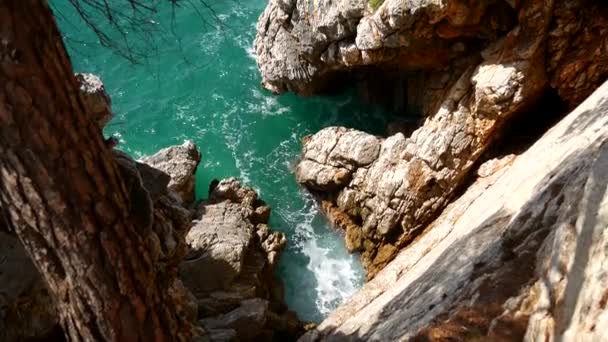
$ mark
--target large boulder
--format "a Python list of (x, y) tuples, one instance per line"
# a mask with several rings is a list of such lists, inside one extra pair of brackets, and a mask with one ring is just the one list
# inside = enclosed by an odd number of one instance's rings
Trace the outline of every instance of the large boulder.
[(349, 184), (353, 174), (358, 168), (367, 166), (378, 158), (381, 140), (371, 135), (358, 131), (341, 127), (329, 127), (319, 132), (313, 136), (309, 136), (304, 139), (304, 149), (302, 158), (296, 167), (296, 178), (298, 182), (316, 190), (325, 191), (330, 191), (341, 188)]
[(181, 145), (177, 145), (168, 147), (161, 150), (154, 155), (142, 158), (140, 162), (144, 163), (169, 175), (170, 179), (168, 186), (169, 189), (177, 194), (179, 199), (186, 205), (192, 203), (195, 197), (194, 189), (195, 187), (195, 176), (196, 170), (201, 159), (201, 155), (194, 143), (190, 141), (186, 141)]
[(196, 207), (195, 221), (186, 238), (190, 251), (180, 267), (180, 275), (186, 287), (190, 289), (197, 299), (199, 317), (211, 340), (226, 341), (237, 339), (241, 341), (274, 340), (292, 339), (303, 332), (302, 325), (293, 312), (288, 311), (283, 298), (282, 284), (274, 277), (274, 270), (281, 252), (288, 242), (282, 233), (270, 230), (267, 224), (271, 208), (258, 198), (257, 194), (252, 188), (244, 186), (235, 178), (229, 178), (221, 181), (211, 189), (209, 200), (199, 203)]
[(424, 234), (406, 248), (357, 293), (331, 314), (316, 330), (305, 335), (301, 340), (352, 341), (434, 340), (541, 341), (603, 341), (608, 335), (608, 310), (606, 304), (608, 280), (606, 266), (608, 260), (608, 81), (590, 97), (520, 156), (491, 161), (479, 169), (477, 180), (431, 224), (426, 229)]
[(255, 231), (255, 227), (247, 218), (243, 212), (243, 208), (239, 203), (221, 202), (221, 203), (205, 205), (201, 210), (201, 216), (194, 224), (187, 236), (187, 242), (190, 247), (190, 252), (187, 259), (182, 266), (182, 273), (187, 280), (186, 284), (195, 292), (218, 290), (229, 286), (237, 275), (243, 271), (247, 250), (252, 247)]

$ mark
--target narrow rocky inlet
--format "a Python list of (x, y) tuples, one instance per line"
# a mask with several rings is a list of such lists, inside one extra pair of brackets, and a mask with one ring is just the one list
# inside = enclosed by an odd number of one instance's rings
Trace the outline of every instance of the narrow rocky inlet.
[[(320, 195), (332, 216), (341, 216), (339, 220), (346, 232), (349, 251), (363, 251), (362, 260), (371, 278), (417, 236), (445, 207), (467, 180), (470, 173), (514, 117), (536, 116), (543, 95), (552, 89), (570, 110), (575, 107), (605, 80), (608, 73), (605, 56), (607, 22), (606, 9), (599, 5), (582, 1), (557, 1), (550, 4), (531, 1), (512, 3), (506, 1), (482, 2), (474, 6), (454, 0), (438, 4), (432, 0), (415, 3), (388, 0), (379, 3), (377, 8), (364, 1), (353, 1), (345, 5), (330, 3), (310, 6), (306, 1), (271, 1), (259, 21), (256, 49), (264, 87), (274, 92), (292, 91), (305, 95), (323, 91), (323, 83), (337, 73), (358, 73), (359, 68), (373, 66), (374, 72), (362, 74), (372, 80), (377, 74), (392, 73), (397, 69), (406, 72), (401, 93), (397, 94), (411, 110), (422, 115), (420, 126), (382, 139), (349, 128), (329, 127), (305, 139), (302, 158), (296, 169), (297, 181)], [(394, 92), (396, 84), (388, 82), (367, 92)], [(550, 114), (559, 119), (564, 113), (559, 108)]]
[[(589, 1), (443, 1), (363, 1), (314, 3), (295, 1), (270, 1), (257, 26), (256, 50), (264, 87), (275, 93), (292, 92), (305, 95), (324, 92), (340, 78), (363, 85), (362, 97), (376, 99), (422, 117), (417, 124), (395, 129), (385, 138), (347, 127), (327, 127), (303, 139), (303, 152), (296, 168), (296, 180), (315, 195), (332, 225), (345, 231), (345, 243), (350, 252), (360, 251), (369, 282), (314, 330), (306, 334), (303, 340), (535, 340), (600, 340), (605, 333), (599, 326), (606, 315), (600, 288), (608, 283), (594, 272), (604, 260), (602, 232), (608, 225), (604, 209), (606, 180), (600, 176), (605, 171), (606, 107), (608, 68), (608, 11), (604, 5)], [(582, 249), (594, 249), (594, 257), (580, 255)], [(584, 303), (598, 310), (581, 311)]]
[[(22, 33), (37, 44), (17, 38), (14, 21), (0, 21), (0, 82), (0, 143), (0, 234), (0, 342), (92, 340), (143, 341), (608, 341), (608, 56), (608, 5), (592, 0), (351, 0), (345, 1), (267, 0), (182, 6), (184, 1), (145, 5), (130, 0), (130, 15), (117, 3), (77, 1), (32, 6), (34, 19), (57, 21), (42, 28), (28, 22)], [(0, 6), (0, 19), (17, 14), (30, 18), (18, 3)], [(44, 63), (28, 54), (34, 45), (51, 57)], [(112, 45), (117, 36), (127, 46)], [(64, 132), (62, 126), (83, 128)]]

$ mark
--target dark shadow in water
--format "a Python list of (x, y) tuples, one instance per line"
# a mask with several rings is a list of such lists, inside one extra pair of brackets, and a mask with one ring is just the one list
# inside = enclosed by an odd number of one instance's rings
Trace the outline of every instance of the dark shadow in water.
[[(321, 112), (311, 113), (305, 110), (296, 110), (295, 113), (304, 113), (305, 116), (299, 116), (302, 120), (314, 123), (312, 134), (328, 126), (341, 126), (355, 129), (379, 136), (387, 136), (389, 123), (397, 122), (410, 125), (418, 125), (420, 117), (398, 106), (382, 104), (381, 101), (366, 100), (359, 89), (353, 84), (336, 92), (323, 95), (317, 95), (293, 101), (299, 96), (291, 93), (278, 96), (278, 102), (286, 105), (296, 103), (305, 107), (312, 108), (316, 107)], [(404, 93), (399, 97), (405, 101)]]

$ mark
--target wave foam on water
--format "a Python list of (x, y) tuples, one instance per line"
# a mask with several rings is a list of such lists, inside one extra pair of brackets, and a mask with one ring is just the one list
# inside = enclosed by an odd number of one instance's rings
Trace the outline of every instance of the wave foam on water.
[[(295, 247), (308, 258), (307, 269), (312, 272), (316, 280), (315, 290), (316, 294), (315, 303), (319, 312), (325, 316), (335, 309), (355, 292), (362, 285), (362, 270), (358, 265), (357, 256), (349, 254), (345, 249), (342, 236), (336, 232), (328, 231), (316, 232), (314, 228), (319, 226), (318, 221), (325, 221), (316, 205), (310, 195), (302, 193), (306, 198), (306, 206), (300, 216), (301, 221), (296, 227)], [(326, 230), (334, 229), (325, 222), (319, 228)]]
[(316, 304), (319, 311), (322, 315), (326, 315), (336, 308), (353, 294), (360, 286), (358, 272), (354, 269), (352, 260), (348, 257), (338, 257), (332, 256), (332, 252), (329, 248), (325, 248), (318, 245), (318, 236), (305, 243), (302, 247), (302, 252), (310, 258), (308, 265), (308, 269), (314, 273), (317, 280), (316, 292), (317, 292)]

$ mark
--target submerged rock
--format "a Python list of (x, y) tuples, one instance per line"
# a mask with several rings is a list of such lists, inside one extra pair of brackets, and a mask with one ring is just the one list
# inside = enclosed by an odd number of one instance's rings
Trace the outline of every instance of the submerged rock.
[(241, 185), (235, 177), (220, 181), (213, 189), (208, 200), (197, 205), (194, 224), (186, 238), (190, 251), (180, 267), (181, 278), (197, 299), (200, 320), (202, 324), (209, 333), (211, 340), (229, 341), (236, 337), (241, 341), (276, 340), (293, 339), (303, 332), (303, 326), (294, 313), (288, 311), (283, 299), (282, 285), (274, 276), (274, 270), (280, 254), (287, 242), (283, 233), (271, 231), (267, 224), (270, 208), (261, 201), (253, 189)]
[(194, 201), (195, 173), (201, 159), (201, 155), (195, 144), (190, 141), (186, 141), (181, 145), (172, 146), (161, 150), (155, 154), (141, 159), (141, 162), (170, 175), (170, 181), (168, 185), (169, 189), (177, 194), (183, 203), (187, 205)]
[(424, 234), (406, 248), (358, 292), (330, 315), (316, 330), (304, 336), (301, 341), (485, 340), (492, 341), (547, 341), (551, 340), (578, 341), (601, 341), (607, 336), (606, 279), (608, 211), (608, 81), (589, 98), (548, 132), (523, 154), (487, 162), (478, 170), (478, 179), (432, 223), (426, 229)]

